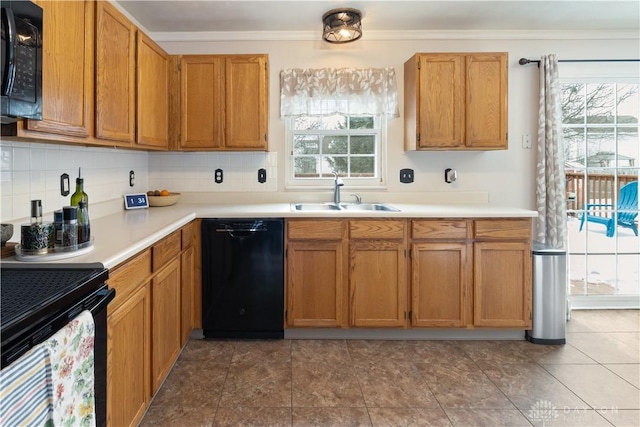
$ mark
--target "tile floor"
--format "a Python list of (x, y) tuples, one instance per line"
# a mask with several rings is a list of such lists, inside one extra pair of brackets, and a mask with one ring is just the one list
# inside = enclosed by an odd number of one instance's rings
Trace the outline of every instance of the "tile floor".
[(141, 422), (143, 426), (499, 426), (640, 426), (640, 310), (574, 311), (567, 327), (567, 346), (541, 346), (522, 341), (398, 341), (324, 340), (234, 341), (190, 340)]

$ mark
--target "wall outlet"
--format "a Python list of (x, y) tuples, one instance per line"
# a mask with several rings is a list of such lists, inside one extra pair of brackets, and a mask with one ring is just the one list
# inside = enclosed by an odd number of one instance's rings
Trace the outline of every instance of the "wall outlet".
[(266, 171), (264, 168), (260, 168), (258, 171), (258, 182), (261, 183), (265, 183), (267, 179)]
[(67, 173), (63, 173), (60, 177), (60, 192), (62, 196), (68, 196), (70, 193), (70, 181), (69, 176)]
[(522, 137), (522, 145), (523, 149), (531, 149), (532, 147), (531, 137), (530, 134), (523, 134)]
[(400, 172), (400, 182), (403, 183), (410, 183), (414, 182), (414, 170), (412, 169), (401, 169)]
[(214, 172), (214, 181), (219, 184), (223, 182), (223, 170), (221, 169), (216, 169)]

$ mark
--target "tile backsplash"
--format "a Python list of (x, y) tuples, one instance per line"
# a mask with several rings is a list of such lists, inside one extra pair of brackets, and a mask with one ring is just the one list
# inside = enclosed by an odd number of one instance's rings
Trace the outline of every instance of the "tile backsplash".
[[(234, 192), (277, 191), (277, 153), (218, 153), (208, 152), (176, 153), (136, 151), (111, 148), (4, 141), (0, 141), (0, 218), (3, 222), (29, 217), (30, 200), (41, 198), (45, 214), (70, 203), (70, 196), (60, 196), (60, 174), (67, 173), (70, 178), (70, 193), (74, 192), (78, 166), (82, 168), (85, 188), (91, 203), (105, 202), (121, 198), (125, 193), (144, 192), (150, 189), (167, 189), (178, 192)], [(217, 168), (223, 170), (223, 183), (214, 183), (214, 172)], [(265, 183), (258, 183), (258, 170), (262, 168), (266, 169), (267, 179)], [(135, 187), (129, 187), (129, 174), (131, 170), (135, 171)]]
[[(164, 188), (179, 192), (245, 192), (266, 191), (273, 192), (277, 191), (277, 153), (273, 152), (229, 153), (213, 152), (165, 153), (149, 153), (149, 188), (160, 190)], [(267, 178), (265, 183), (258, 183), (258, 172), (261, 168), (265, 169)], [(214, 179), (214, 171), (221, 168), (223, 179), (222, 183), (216, 183)]]
[(78, 168), (81, 167), (85, 190), (89, 196), (90, 203), (97, 203), (115, 199), (132, 190), (128, 183), (129, 170), (134, 170), (136, 175), (136, 187), (146, 188), (148, 173), (148, 153), (110, 148), (2, 141), (0, 145), (0, 187), (1, 219), (5, 221), (30, 216), (30, 200), (41, 198), (44, 212), (50, 212), (70, 203), (70, 196), (61, 196), (60, 177), (64, 172), (70, 176), (70, 195), (75, 191), (75, 180), (78, 175)]

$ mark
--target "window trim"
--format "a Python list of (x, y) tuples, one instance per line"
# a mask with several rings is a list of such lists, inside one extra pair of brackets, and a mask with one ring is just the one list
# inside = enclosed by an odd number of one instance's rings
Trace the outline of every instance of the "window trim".
[[(293, 160), (294, 159), (293, 150), (294, 128), (293, 130), (294, 117), (287, 117), (285, 120), (285, 139), (286, 143), (285, 170), (285, 190), (320, 190), (324, 191), (333, 189), (333, 178), (295, 178), (293, 175), (294, 171)], [(353, 178), (341, 177), (346, 186), (351, 190), (370, 190), (374, 189), (378, 190), (387, 188), (386, 172), (387, 168), (387, 117), (383, 116), (374, 116), (374, 120), (379, 124), (379, 134), (377, 163), (378, 173), (378, 178)]]

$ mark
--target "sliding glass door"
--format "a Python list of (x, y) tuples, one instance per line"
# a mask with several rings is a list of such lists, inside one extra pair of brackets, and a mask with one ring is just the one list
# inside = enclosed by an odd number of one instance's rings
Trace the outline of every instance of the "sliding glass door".
[(636, 307), (640, 306), (640, 239), (637, 235), (638, 219), (638, 191), (637, 186), (640, 164), (639, 118), (640, 114), (639, 83), (618, 82), (586, 82), (576, 81), (562, 83), (562, 105), (567, 184), (568, 240), (570, 300), (574, 308)]

